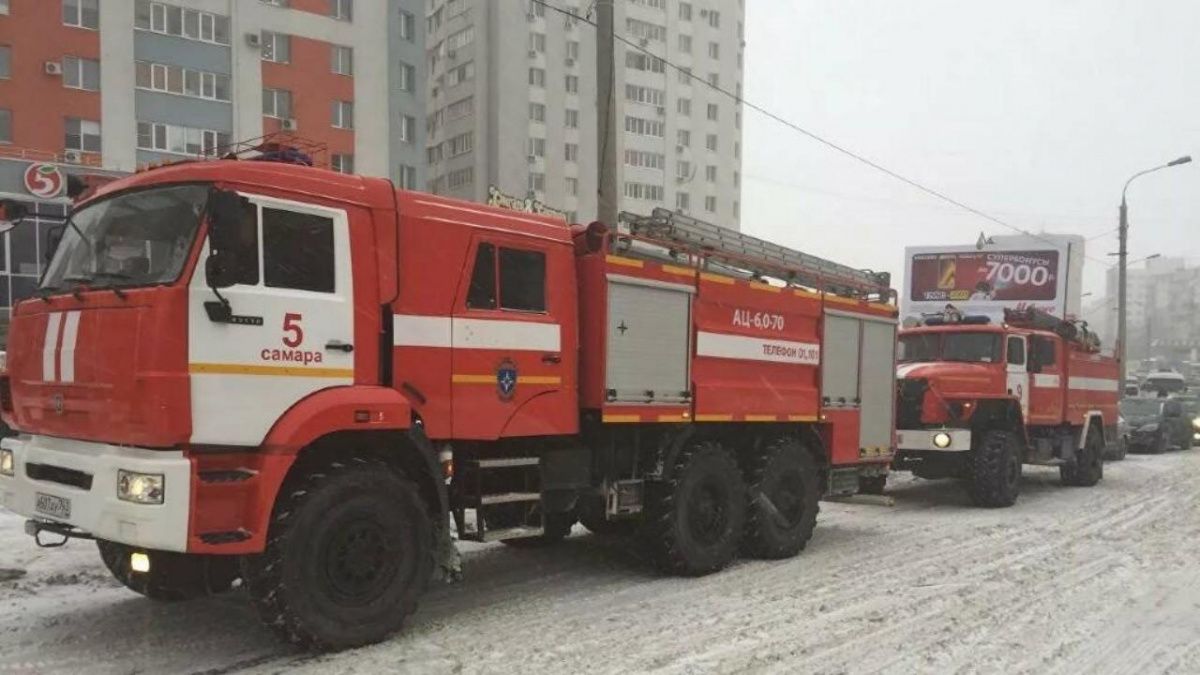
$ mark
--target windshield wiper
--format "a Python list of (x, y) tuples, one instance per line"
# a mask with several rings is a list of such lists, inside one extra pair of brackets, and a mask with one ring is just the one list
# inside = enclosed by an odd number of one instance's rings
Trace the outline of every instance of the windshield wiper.
[(63, 281), (76, 284), (71, 290), (77, 299), (82, 299), (80, 288), (85, 286), (88, 291), (100, 291), (107, 290), (111, 291), (120, 299), (124, 300), (128, 295), (115, 283), (97, 285), (93, 284), (96, 278), (105, 277), (113, 279), (126, 280), (133, 279), (130, 275), (119, 272), (109, 272), (99, 271), (89, 277), (80, 275), (65, 277)]

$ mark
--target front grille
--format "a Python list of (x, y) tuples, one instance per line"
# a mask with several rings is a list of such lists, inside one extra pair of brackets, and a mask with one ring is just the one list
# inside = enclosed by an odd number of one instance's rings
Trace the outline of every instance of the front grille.
[(928, 380), (924, 378), (903, 378), (897, 380), (897, 428), (906, 429), (921, 428), (921, 413), (924, 400), (928, 387)]
[(25, 467), (26, 475), (31, 479), (57, 483), (87, 490), (91, 490), (93, 475), (80, 471), (51, 465), (26, 462)]

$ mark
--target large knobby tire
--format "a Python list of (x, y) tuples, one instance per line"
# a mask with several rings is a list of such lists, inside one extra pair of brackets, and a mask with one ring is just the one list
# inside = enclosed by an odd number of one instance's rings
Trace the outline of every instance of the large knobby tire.
[(698, 441), (681, 450), (674, 461), (670, 480), (647, 486), (646, 520), (640, 533), (643, 545), (656, 567), (668, 573), (695, 576), (711, 573), (726, 567), (736, 555), (743, 533), (746, 505), (746, 492), (741, 472), (733, 456), (717, 441)]
[(759, 455), (749, 460), (747, 470), (748, 507), (743, 549), (748, 555), (760, 558), (775, 559), (793, 557), (803, 549), (812, 535), (819, 510), (820, 494), (818, 468), (812, 456), (799, 440), (791, 437), (784, 437), (767, 444)]
[(358, 461), (333, 463), (285, 484), (274, 508), (264, 553), (243, 558), (243, 572), (247, 587), (263, 621), (290, 642), (313, 649), (342, 649), (378, 641), (398, 630), (407, 616), (412, 615), (433, 571), (433, 525), (415, 484), (382, 462)]
[(1105, 446), (1103, 435), (1094, 425), (1088, 431), (1085, 440), (1084, 447), (1077, 451), (1075, 460), (1060, 466), (1060, 479), (1063, 485), (1083, 487), (1093, 487), (1103, 478), (1103, 458)]
[[(153, 600), (168, 602), (180, 601), (228, 591), (240, 575), (237, 558), (233, 556), (198, 555), (136, 548), (124, 544), (103, 540), (96, 540), (102, 561), (115, 578), (128, 588)], [(142, 552), (148, 555), (150, 560), (150, 571), (146, 573), (134, 572), (130, 567), (130, 555), (135, 552)]]
[(993, 508), (1012, 506), (1017, 500), (1020, 490), (1022, 462), (1018, 439), (1012, 432), (1001, 430), (982, 431), (972, 454), (970, 475), (968, 481), (968, 491), (974, 503), (979, 506)]

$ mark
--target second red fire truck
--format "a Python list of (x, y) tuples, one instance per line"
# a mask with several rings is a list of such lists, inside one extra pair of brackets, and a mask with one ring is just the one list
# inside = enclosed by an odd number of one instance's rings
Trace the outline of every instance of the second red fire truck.
[(1081, 324), (1030, 309), (1006, 311), (1003, 323), (992, 323), (987, 317), (961, 316), (952, 311), (924, 320), (924, 325), (903, 330), (899, 339), (897, 438), (898, 452), (894, 467), (927, 478), (964, 478), (973, 501), (982, 506), (1012, 506), (1019, 494), (1022, 463), (1059, 466), (1063, 484), (1090, 487), (1102, 479), (1105, 443), (1117, 441), (1118, 363), (1114, 357), (1101, 354), (1098, 339)]
[(241, 577), (264, 620), (291, 642), (338, 649), (380, 639), (401, 626), (438, 567), (455, 567), (451, 531), (463, 539), (545, 543), (564, 537), (577, 519), (595, 531), (630, 530), (661, 569), (690, 576), (720, 570), (738, 554), (775, 559), (796, 555), (812, 535), (820, 497), (881, 483), (892, 457), (896, 312), (887, 277), (820, 259), (665, 211), (624, 219), (619, 228), (569, 226), (552, 218), (397, 190), (388, 182), (280, 162), (227, 159), (156, 168), (102, 187), (75, 208), (36, 297), (15, 307), (0, 398), (5, 417), (22, 435), (0, 444), (0, 504), (24, 517), (40, 544), (56, 537), (96, 539), (105, 565), (128, 587), (152, 598), (172, 600), (225, 590)]

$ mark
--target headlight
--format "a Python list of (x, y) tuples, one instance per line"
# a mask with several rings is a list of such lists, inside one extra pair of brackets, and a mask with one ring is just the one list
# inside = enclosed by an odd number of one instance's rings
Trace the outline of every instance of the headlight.
[(951, 436), (945, 432), (938, 432), (933, 435), (932, 440), (934, 446), (940, 449), (944, 449), (950, 447), (952, 440)]
[(118, 470), (117, 493), (118, 498), (124, 501), (142, 504), (162, 504), (164, 496), (164, 486), (165, 480), (163, 474), (148, 474), (122, 470)]
[(15, 462), (13, 452), (7, 449), (0, 449), (0, 475), (9, 476), (15, 476)]
[(1192, 422), (1194, 429), (1196, 429), (1200, 430), (1200, 417), (1195, 417)]

